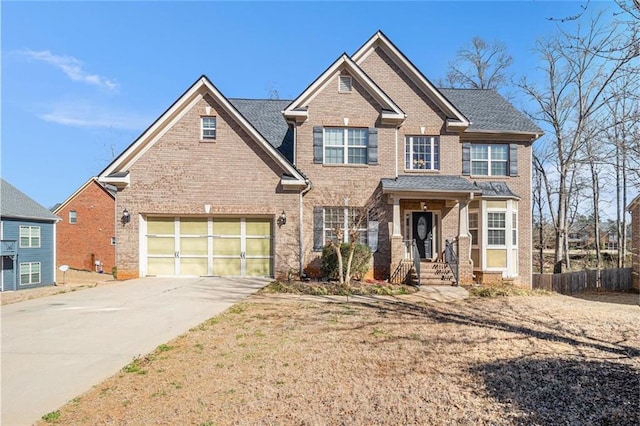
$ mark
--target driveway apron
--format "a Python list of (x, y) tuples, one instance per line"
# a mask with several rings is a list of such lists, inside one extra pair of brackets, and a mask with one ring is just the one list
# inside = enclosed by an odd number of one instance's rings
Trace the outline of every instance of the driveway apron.
[(29, 425), (40, 419), (42, 415), (55, 410), (117, 372), (136, 357), (151, 352), (158, 346), (176, 337), (247, 297), (268, 283), (267, 279), (206, 277), (202, 278), (142, 278), (3, 306), (1, 314), (1, 425)]

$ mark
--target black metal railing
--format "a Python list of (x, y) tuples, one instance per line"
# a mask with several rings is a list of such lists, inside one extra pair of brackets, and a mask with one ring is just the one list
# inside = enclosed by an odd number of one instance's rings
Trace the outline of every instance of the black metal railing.
[(421, 268), (420, 255), (418, 249), (416, 239), (412, 240), (412, 258), (417, 277), (417, 286), (421, 286)]
[(458, 259), (454, 243), (450, 242), (449, 240), (445, 240), (445, 261), (448, 266), (452, 272), (454, 277), (456, 287), (459, 283), (459, 278)]

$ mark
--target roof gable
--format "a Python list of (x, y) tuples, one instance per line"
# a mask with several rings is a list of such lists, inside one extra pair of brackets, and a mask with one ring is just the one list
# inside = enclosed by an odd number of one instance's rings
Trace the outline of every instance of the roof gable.
[(352, 61), (359, 65), (378, 47), (382, 49), (391, 59), (417, 86), (447, 117), (447, 126), (451, 128), (463, 129), (469, 126), (469, 121), (466, 116), (442, 94), (419, 70), (381, 31), (377, 31), (370, 39), (351, 56)]
[(284, 174), (294, 178), (293, 184), (289, 178), (285, 183), (290, 187), (295, 185), (304, 186), (304, 178), (273, 145), (268, 142), (265, 138), (211, 82), (204, 74), (195, 82), (152, 124), (124, 151), (100, 173), (99, 180), (104, 183), (111, 183), (118, 187), (126, 187), (129, 183), (128, 169), (142, 156), (176, 123), (182, 118), (185, 113), (206, 95), (210, 95), (238, 124), (263, 149), (282, 169)]
[(44, 207), (10, 184), (5, 180), (1, 178), (0, 185), (0, 194), (1, 210), (0, 214), (3, 218), (6, 217), (22, 219), (29, 219), (53, 222), (60, 220), (60, 218)]
[(284, 116), (289, 120), (301, 122), (306, 120), (308, 116), (307, 107), (317, 94), (329, 84), (336, 75), (345, 70), (362, 85), (381, 107), (381, 118), (383, 122), (394, 122), (401, 123), (406, 117), (405, 113), (399, 107), (354, 61), (345, 54), (343, 54), (296, 98), (283, 112)]
[(100, 182), (98, 181), (96, 177), (92, 177), (79, 188), (70, 196), (66, 200), (59, 204), (55, 206), (52, 210), (54, 214), (57, 214), (72, 201), (86, 189), (91, 185), (96, 185), (110, 197), (115, 200), (115, 193)]

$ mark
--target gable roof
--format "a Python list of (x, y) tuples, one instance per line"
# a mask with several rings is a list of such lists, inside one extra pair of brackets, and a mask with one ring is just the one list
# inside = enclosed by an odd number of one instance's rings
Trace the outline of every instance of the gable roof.
[(388, 39), (386, 35), (379, 30), (362, 46), (354, 53), (351, 57), (356, 64), (360, 64), (379, 46), (394, 62), (420, 89), (447, 117), (447, 127), (464, 128), (469, 127), (469, 120), (461, 111), (444, 96), (439, 91), (406, 56)]
[(56, 205), (52, 210), (55, 215), (64, 207), (70, 202), (78, 195), (84, 191), (89, 185), (94, 184), (98, 186), (102, 190), (113, 199), (115, 200), (115, 192), (98, 181), (97, 177), (92, 177), (63, 202)]
[(44, 207), (10, 184), (5, 180), (1, 178), (0, 185), (0, 200), (1, 204), (0, 216), (8, 218), (25, 219), (29, 219), (53, 222), (57, 222), (60, 218)]
[(541, 135), (543, 131), (505, 99), (496, 90), (484, 89), (439, 89), (441, 93), (449, 99), (471, 122), (466, 132), (479, 132), (496, 133), (500, 132), (521, 133), (537, 135)]
[(252, 124), (261, 135), (291, 163), (293, 163), (293, 133), (283, 116), (282, 112), (291, 102), (291, 100), (267, 99), (243, 99), (229, 98), (229, 102)]
[(211, 96), (257, 143), (282, 169), (285, 175), (295, 179), (281, 179), (282, 185), (290, 188), (306, 186), (304, 176), (274, 147), (265, 138), (213, 84), (206, 76), (202, 75), (152, 124), (128, 147), (99, 174), (99, 180), (104, 183), (110, 183), (118, 187), (126, 187), (129, 183), (130, 178), (128, 172), (129, 168), (175, 124), (187, 111), (207, 94)]
[(310, 85), (288, 106), (284, 109), (283, 113), (286, 118), (300, 121), (304, 121), (308, 116), (307, 107), (311, 100), (325, 87), (331, 82), (332, 78), (336, 76), (340, 71), (345, 70), (361, 84), (367, 91), (379, 104), (382, 107), (381, 116), (382, 121), (402, 122), (407, 116), (394, 101), (347, 55), (343, 54)]

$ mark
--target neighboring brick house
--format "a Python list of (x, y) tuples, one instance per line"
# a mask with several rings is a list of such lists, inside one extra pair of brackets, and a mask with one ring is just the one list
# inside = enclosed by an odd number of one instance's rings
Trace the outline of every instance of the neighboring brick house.
[(630, 204), (627, 209), (631, 214), (632, 219), (631, 228), (631, 245), (633, 276), (633, 287), (640, 290), (640, 195), (638, 195)]
[(283, 276), (303, 270), (317, 276), (321, 249), (340, 227), (348, 231), (357, 222), (359, 239), (373, 248), (372, 272), (376, 278), (389, 279), (412, 250), (413, 240), (422, 261), (442, 261), (447, 240), (457, 247), (461, 283), (507, 279), (522, 286), (530, 286), (531, 266), (531, 145), (543, 132), (494, 91), (438, 89), (379, 31), (352, 56), (342, 55), (294, 101), (228, 99), (203, 75), (160, 117), (99, 175), (99, 181), (117, 186), (116, 212), (128, 210), (132, 220), (116, 227), (118, 278), (154, 275), (250, 275)]
[(56, 248), (58, 265), (66, 265), (75, 269), (111, 273), (115, 263), (115, 188), (111, 189), (100, 183), (95, 178), (91, 178), (76, 191), (65, 201), (53, 209), (53, 213), (62, 218), (56, 228)]
[(51, 285), (55, 284), (56, 276), (55, 249), (55, 234), (56, 222), (60, 219), (50, 211), (23, 193), (3, 179), (0, 179), (0, 232), (2, 261), (0, 265), (0, 287), (2, 291), (23, 289)]

